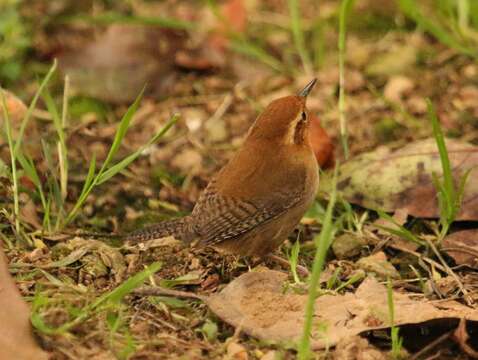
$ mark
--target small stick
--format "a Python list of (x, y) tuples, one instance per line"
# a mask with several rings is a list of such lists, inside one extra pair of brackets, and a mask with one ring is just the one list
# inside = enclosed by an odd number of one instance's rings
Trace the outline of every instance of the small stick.
[(135, 290), (133, 294), (141, 296), (169, 296), (186, 299), (191, 299), (200, 300), (207, 303), (207, 296), (200, 295), (193, 293), (184, 291), (169, 289), (161, 287), (155, 286), (142, 286)]
[(428, 344), (423, 348), (412, 356), (409, 360), (416, 360), (420, 358), (420, 357), (428, 352), (447, 339), (452, 335), (455, 330), (451, 330), (443, 334)]
[(465, 253), (469, 255), (474, 256), (478, 258), (478, 251), (466, 246), (453, 246), (451, 247), (442, 247), (440, 250), (450, 252), (448, 251), (455, 252), (460, 252)]
[(452, 338), (455, 342), (457, 342), (460, 347), (463, 351), (464, 352), (473, 359), (478, 359), (478, 352), (473, 349), (467, 342), (469, 338), (466, 327), (466, 320), (465, 318), (461, 318), (459, 324), (455, 330), (454, 330)]
[(408, 253), (418, 258), (422, 259), (429, 264), (434, 266), (440, 270), (444, 272), (447, 272), (446, 268), (441, 265), (437, 262), (429, 258), (425, 257), (421, 254), (417, 252), (395, 244), (390, 244), (386, 246), (388, 246), (397, 250)]
[(446, 269), (446, 272), (453, 277), (463, 295), (464, 299), (469, 306), (473, 305), (473, 301), (468, 292), (459, 278), (448, 265), (443, 258), (440, 253), (432, 242), (427, 238), (425, 238), (425, 239), (431, 248), (442, 264)]

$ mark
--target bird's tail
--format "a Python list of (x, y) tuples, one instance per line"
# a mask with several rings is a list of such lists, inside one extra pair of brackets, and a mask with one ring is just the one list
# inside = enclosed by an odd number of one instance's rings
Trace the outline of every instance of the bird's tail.
[(132, 243), (142, 242), (164, 237), (169, 236), (173, 236), (177, 239), (186, 242), (190, 242), (193, 236), (193, 232), (190, 225), (191, 223), (189, 216), (165, 221), (134, 231), (125, 236), (125, 241)]

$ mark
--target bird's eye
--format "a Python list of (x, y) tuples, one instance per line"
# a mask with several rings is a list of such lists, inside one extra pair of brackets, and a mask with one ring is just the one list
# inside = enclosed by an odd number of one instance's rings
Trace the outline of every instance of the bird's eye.
[(301, 115), (302, 121), (306, 121), (307, 119), (307, 115), (305, 111), (303, 111)]

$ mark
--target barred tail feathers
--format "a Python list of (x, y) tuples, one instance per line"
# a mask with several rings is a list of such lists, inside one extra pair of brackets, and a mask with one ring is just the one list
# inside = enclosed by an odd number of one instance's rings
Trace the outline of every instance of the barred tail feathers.
[(177, 239), (186, 242), (190, 242), (193, 237), (193, 231), (191, 231), (190, 221), (189, 217), (180, 218), (164, 221), (145, 228), (134, 231), (126, 235), (126, 241), (131, 242), (142, 242), (169, 236), (173, 236)]

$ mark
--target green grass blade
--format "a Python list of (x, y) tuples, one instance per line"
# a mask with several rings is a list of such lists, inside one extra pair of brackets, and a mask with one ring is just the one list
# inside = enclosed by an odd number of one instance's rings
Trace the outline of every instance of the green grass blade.
[(454, 181), (453, 180), (452, 170), (444, 137), (440, 124), (435, 111), (433, 105), (429, 99), (427, 99), (427, 104), (428, 112), (430, 119), (432, 123), (433, 133), (436, 141), (440, 156), (442, 166), (444, 186), (447, 193), (450, 199), (454, 199), (456, 198)]
[(127, 167), (131, 163), (147, 148), (156, 142), (176, 123), (179, 118), (179, 114), (175, 114), (157, 134), (152, 138), (148, 142), (148, 143), (141, 147), (136, 151), (108, 169), (98, 176), (98, 179), (95, 184), (99, 185), (105, 182)]
[(312, 71), (311, 63), (309, 55), (305, 46), (304, 36), (302, 27), (301, 22), (301, 17), (299, 4), (299, 0), (288, 0), (288, 4), (291, 21), (291, 26), (294, 43), (296, 47), (298, 53), (301, 60), (306, 74), (310, 74)]
[(129, 107), (127, 111), (120, 121), (115, 137), (105, 160), (98, 173), (94, 177), (94, 169), (95, 161), (91, 161), (89, 172), (81, 193), (77, 201), (65, 220), (65, 225), (71, 222), (77, 215), (79, 210), (90, 193), (97, 183), (101, 178), (107, 167), (119, 149), (129, 127), (131, 121), (138, 108), (145, 89), (144, 87), (133, 104)]
[(339, 36), (338, 40), (339, 60), (339, 101), (338, 105), (341, 140), (344, 152), (345, 159), (348, 159), (349, 154), (348, 141), (348, 135), (345, 111), (345, 61), (346, 39), (346, 22), (347, 16), (353, 6), (354, 0), (342, 0), (340, 5), (339, 24)]
[(317, 296), (317, 289), (322, 269), (324, 265), (327, 252), (333, 238), (334, 229), (333, 216), (333, 212), (335, 205), (337, 195), (336, 188), (338, 169), (339, 165), (337, 164), (334, 172), (332, 192), (328, 203), (321, 233), (315, 237), (316, 249), (311, 275), (309, 281), (309, 292), (305, 310), (305, 317), (302, 336), (298, 345), (298, 360), (308, 360), (310, 356), (310, 339), (313, 325), (315, 301)]
[(21, 146), (25, 129), (31, 117), (32, 112), (35, 108), (40, 95), (43, 91), (50, 80), (57, 67), (57, 63), (55, 59), (54, 61), (46, 76), (45, 76), (33, 98), (29, 106), (21, 123), (19, 133), (17, 138), (15, 142), (14, 150), (14, 154), (15, 158)]
[(111, 291), (98, 297), (94, 302), (84, 307), (77, 315), (74, 319), (57, 328), (53, 328), (45, 324), (39, 312), (40, 309), (47, 304), (48, 300), (38, 292), (36, 294), (33, 303), (31, 317), (32, 325), (41, 332), (52, 335), (55, 334), (62, 334), (84, 321), (94, 313), (100, 310), (100, 307), (104, 305), (117, 305), (125, 296), (129, 294), (142, 284), (147, 279), (155, 273), (161, 268), (162, 264), (161, 262), (155, 262), (144, 270), (136, 274)]
[(297, 271), (298, 259), (299, 259), (300, 247), (299, 239), (297, 239), (293, 246), (292, 246), (289, 258), (290, 267), (292, 275), (293, 275), (294, 281), (296, 284), (300, 284), (301, 282), (300, 278)]
[(147, 279), (158, 271), (159, 271), (162, 266), (162, 262), (155, 262), (148, 267), (144, 270), (136, 274), (128, 279), (122, 284), (110, 292), (99, 297), (90, 307), (93, 309), (97, 308), (100, 305), (106, 303), (118, 303), (127, 295), (133, 291), (139, 286)]
[(457, 50), (466, 55), (476, 58), (478, 57), (478, 51), (474, 48), (465, 46), (447, 29), (444, 26), (433, 21), (430, 16), (425, 16), (419, 9), (415, 0), (399, 0), (399, 4), (400, 8), (405, 15), (414, 21), (417, 25), (440, 41), (441, 42), (446, 45)]
[(87, 175), (81, 192), (74, 206), (68, 215), (65, 221), (65, 225), (71, 222), (76, 216), (78, 211), (88, 196), (92, 189), (93, 183), (95, 177), (96, 163), (96, 157), (94, 153), (89, 166)]
[(98, 178), (101, 175), (116, 154), (119, 149), (129, 127), (131, 121), (138, 108), (142, 98), (145, 88), (143, 88), (133, 104), (129, 107), (127, 111), (120, 121), (116, 134), (110, 149), (104, 162), (98, 174)]
[(235, 51), (257, 60), (258, 60), (276, 71), (281, 72), (287, 72), (285, 68), (281, 62), (274, 57), (270, 55), (267, 51), (258, 45), (253, 43), (252, 42), (241, 37), (232, 37), (231, 44), (231, 48)]
[(9, 114), (6, 102), (4, 91), (0, 88), (0, 94), (2, 103), (4, 123), (5, 131), (7, 139), (8, 146), (10, 151), (10, 156), (12, 179), (13, 188), (14, 206), (15, 228), (18, 235), (20, 231), (19, 210), (19, 198), (18, 179), (18, 175), (16, 165), (16, 153), (14, 147), (14, 142), (13, 138), (12, 131)]
[(19, 152), (17, 159), (20, 164), (26, 175), (33, 183), (37, 189), (42, 205), (44, 211), (46, 211), (47, 204), (44, 192), (43, 191), (42, 183), (39, 176), (33, 161), (31, 158), (27, 158), (23, 153)]
[(112, 12), (106, 12), (93, 16), (83, 14), (64, 17), (57, 21), (61, 23), (82, 22), (101, 25), (118, 24), (153, 26), (172, 29), (183, 30), (190, 30), (196, 28), (194, 23), (178, 19), (166, 17), (153, 17), (133, 15), (135, 16), (121, 14)]
[(389, 277), (387, 280), (387, 299), (389, 314), (391, 331), (392, 349), (392, 359), (399, 359), (401, 353), (403, 340), (399, 336), (399, 328), (395, 326), (395, 312), (393, 296), (392, 282)]
[(378, 215), (382, 218), (395, 225), (398, 228), (396, 229), (384, 226), (376, 225), (375, 226), (392, 234), (400, 237), (419, 245), (425, 245), (425, 243), (420, 240), (410, 231), (403, 226), (397, 223), (395, 219), (391, 216), (381, 210), (377, 210)]

